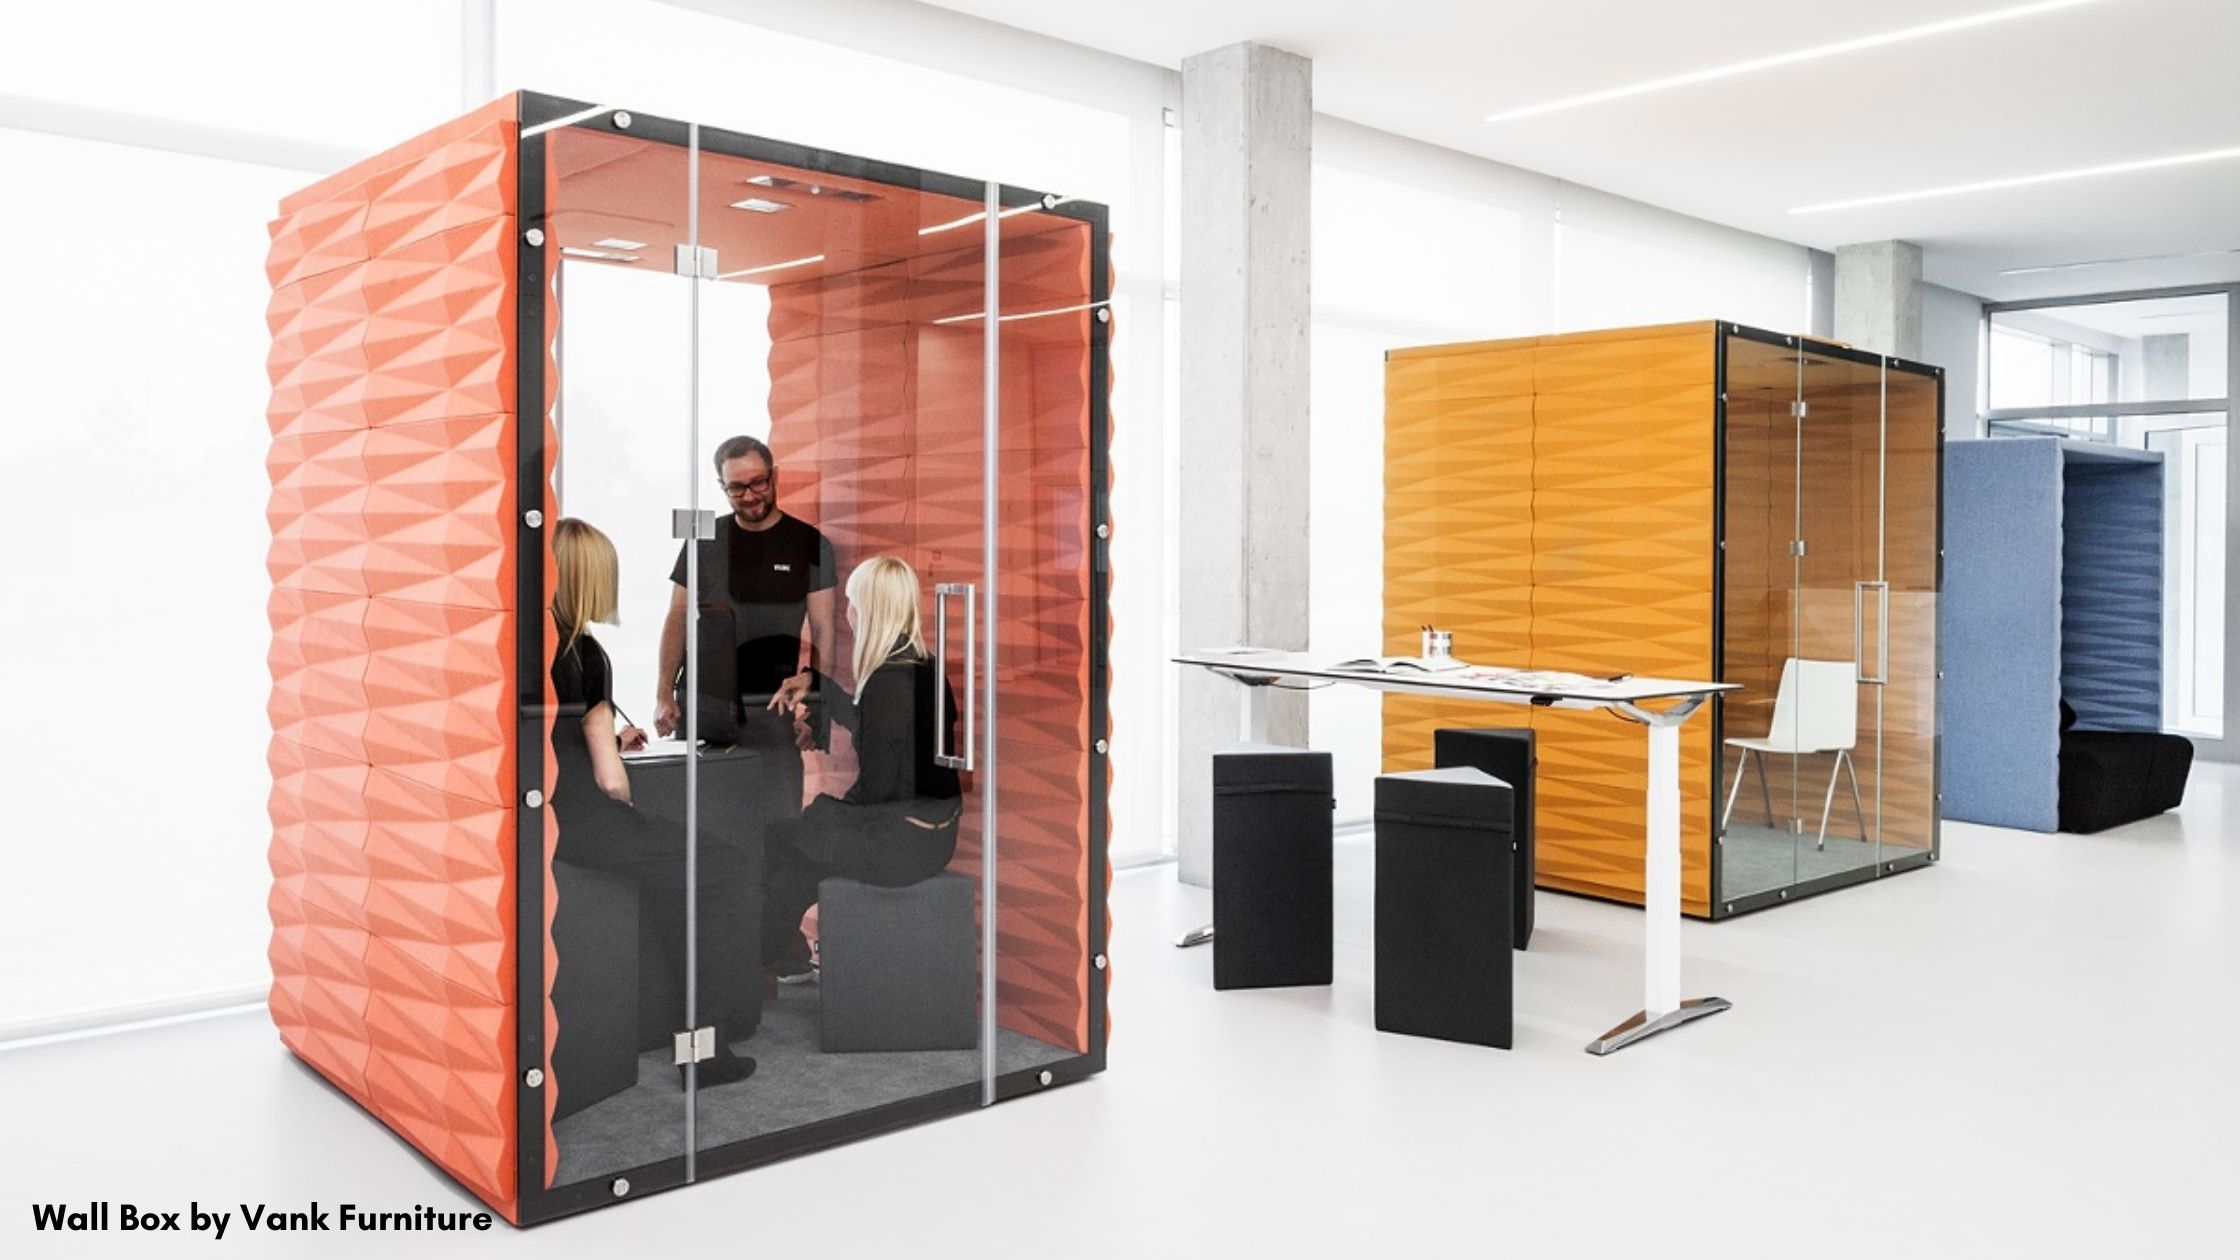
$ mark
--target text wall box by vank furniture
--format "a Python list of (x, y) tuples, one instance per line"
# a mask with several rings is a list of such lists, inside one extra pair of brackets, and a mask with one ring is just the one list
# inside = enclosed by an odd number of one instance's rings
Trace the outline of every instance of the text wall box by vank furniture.
[[(1613, 669), (1743, 684), (1717, 702), (1712, 721), (1681, 730), (1683, 900), (1690, 915), (1719, 918), (1926, 864), (1937, 854), (1936, 697), (1942, 370), (1726, 323), (1709, 322), (1389, 351), (1386, 370), (1385, 651), (1412, 654), (1425, 623), (1455, 632), (1454, 653), (1470, 662), (1607, 676)], [(1539, 887), (1640, 903), (1644, 761), (1638, 734), (1603, 713), (1534, 712), (1538, 749), (1536, 864)], [(1388, 695), (1383, 750), (1388, 771), (1431, 767), (1437, 728), (1467, 724), (1472, 715), (1449, 702)], [(1780, 684), (1785, 673), (1815, 680), (1809, 695)], [(1845, 682), (1826, 688), (1833, 662)]]
[(2193, 754), (2189, 740), (2163, 733), (2164, 535), (2165, 464), (2161, 453), (2049, 438), (2004, 438), (1952, 444), (1947, 469), (1949, 591), (1939, 613), (1948, 650), (1942, 702), (1951, 743), (1944, 804), (1950, 818), (2034, 830), (2097, 830), (2171, 809), (2181, 802)]
[[(1063, 1083), (1103, 1069), (1106, 1039), (1109, 249), (1102, 206), (526, 92), (507, 98), (289, 196), (271, 230), (271, 426), (273, 1015), (285, 1045), (510, 1220), (529, 1223)], [(918, 576), (922, 641), (948, 683), (911, 725), (930, 734), (929, 764), (883, 824), (933, 835), (916, 849), (970, 882), (970, 940), (941, 945), (972, 960), (976, 1032), (969, 1047), (862, 1056), (822, 1052), (814, 983), (759, 998), (764, 917), (759, 881), (804, 799), (895, 769), (886, 746), (834, 721), (823, 750), (795, 755), (791, 722), (749, 705), (738, 750), (677, 745), (633, 771), (636, 805), (575, 824), (598, 785), (572, 781), (566, 745), (605, 714), (553, 685), (554, 656), (607, 661), (615, 721), (651, 724), (670, 682), (662, 635), (674, 599), (683, 731), (698, 731), (701, 603), (803, 609), (805, 628), (779, 636), (827, 676), (813, 706), (835, 711), (855, 680), (846, 583), (875, 554), (904, 559)], [(554, 601), (598, 622), (603, 565), (571, 556), (566, 588), (552, 540), (565, 517), (589, 522), (612, 546), (616, 613), (569, 646)], [(759, 559), (709, 585), (680, 550), (728, 529)], [(728, 463), (716, 468), (717, 447), (736, 434), (767, 443)], [(556, 984), (590, 1040), (575, 1046)], [(632, 1014), (682, 1012), (668, 1030)]]

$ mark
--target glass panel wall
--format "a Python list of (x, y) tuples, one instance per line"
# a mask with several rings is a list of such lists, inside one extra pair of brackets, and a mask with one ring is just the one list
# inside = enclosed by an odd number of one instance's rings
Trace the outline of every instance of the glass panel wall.
[(1935, 373), (1783, 339), (1730, 335), (1726, 339), (1723, 501), (1722, 679), (1745, 687), (1721, 699), (1720, 900), (1724, 910), (1797, 887), (1864, 874), (1886, 862), (1931, 851), (1935, 841), (1935, 614), (1940, 476), (1939, 378)]
[(1797, 594), (1800, 562), (1793, 549), (1801, 491), (1795, 405), (1800, 393), (1801, 358), (1797, 348), (1732, 337), (1726, 339), (1726, 446), (1722, 681), (1742, 684), (1742, 691), (1722, 696), (1720, 894), (1727, 902), (1794, 884), (1797, 871), (1796, 837), (1790, 823), (1799, 816), (1795, 743), (1800, 718), (1793, 701), (1782, 704), (1783, 675), (1798, 652)]
[[(555, 1095), (547, 1185), (560, 1187), (627, 1176), (639, 1192), (682, 1180), (690, 1104), (670, 1046), (689, 1005), (716, 1010), (715, 986), (734, 1007), (745, 979), (717, 968), (697, 992), (689, 990), (695, 920), (704, 941), (720, 935), (741, 906), (694, 901), (686, 745), (657, 737), (680, 720), (655, 689), (673, 541), (669, 511), (690, 502), (696, 487), (678, 458), (691, 437), (695, 396), (692, 359), (693, 285), (673, 267), (675, 246), (689, 241), (689, 157), (683, 129), (643, 118), (625, 132), (612, 113), (544, 133), (546, 402), (552, 418), (546, 453), (554, 509), (546, 583), (552, 611), (548, 782), (556, 831), (546, 887), (552, 900), (545, 967), (552, 986), (549, 1090)], [(726, 1009), (726, 1028), (744, 1017)]]

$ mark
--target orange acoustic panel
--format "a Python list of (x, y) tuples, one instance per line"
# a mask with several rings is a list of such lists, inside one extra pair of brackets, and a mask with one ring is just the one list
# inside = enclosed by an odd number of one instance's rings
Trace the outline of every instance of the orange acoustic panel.
[[(1003, 315), (1030, 315), (1000, 322), (998, 563), (1000, 705), (996, 743), (1004, 830), (998, 858), (998, 1021), (1005, 1027), (1083, 1052), (1089, 1046), (1089, 766), (1092, 558), (1090, 484), (1090, 244), (1087, 226), (1060, 220), (1034, 225), (1010, 218), (999, 267)], [(984, 319), (984, 252), (970, 245), (863, 272), (771, 286), (771, 442), (788, 477), (789, 500), (828, 535), (844, 564), (881, 551), (902, 555), (930, 586), (945, 581), (988, 582), (984, 574)], [(978, 877), (982, 847), (978, 810), (967, 808), (953, 870)]]
[[(1475, 661), (1595, 674), (1713, 678), (1716, 326), (1699, 324), (1395, 351), (1387, 364), (1386, 651), (1411, 655), (1422, 623), (1454, 630), (1458, 654)], [(1391, 769), (1427, 767), (1435, 728), (1510, 723), (1538, 729), (1537, 878), (1540, 885), (1639, 903), (1641, 897), (1646, 751), (1641, 729), (1602, 712), (1492, 711), (1481, 705), (1392, 696), (1385, 701), (1385, 757)], [(1710, 912), (1710, 723), (1700, 718), (1681, 730), (1683, 906), (1699, 916)]]
[(513, 569), (515, 116), (511, 97), (409, 144), (370, 159), (287, 199), (271, 229), (270, 475), (272, 675), (272, 1015), (287, 1046), (509, 1218), (516, 1219), (513, 1015)]

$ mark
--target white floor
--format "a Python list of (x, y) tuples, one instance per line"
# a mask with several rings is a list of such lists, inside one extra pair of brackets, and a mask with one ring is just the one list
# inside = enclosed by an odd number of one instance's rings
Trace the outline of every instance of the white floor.
[[(413, 1236), (413, 1251), (612, 1255), (659, 1240), (693, 1256), (1412, 1256), (1573, 1255), (2101, 1257), (2240, 1253), (2240, 816), (2240, 767), (2201, 765), (2183, 812), (2098, 837), (2046, 836), (1951, 824), (1941, 866), (1728, 923), (1687, 925), (1687, 992), (1729, 997), (1736, 1009), (1602, 1060), (1580, 1046), (1638, 1005), (1639, 916), (1619, 907), (1543, 893), (1532, 951), (1518, 958), (1517, 1047), (1508, 1053), (1378, 1034), (1371, 1029), (1368, 846), (1340, 845), (1339, 982), (1328, 990), (1213, 993), (1209, 950), (1174, 951), (1167, 938), (1207, 916), (1210, 897), (1159, 867), (1118, 880), (1113, 1065), (1098, 1081), (523, 1232)], [(465, 1196), (286, 1056), (259, 1014), (0, 1052), (0, 1255), (217, 1254), (197, 1235), (63, 1237), (30, 1231), (30, 1203), (103, 1199), (182, 1210), (189, 1203), (460, 1208)], [(397, 1254), (398, 1235), (243, 1235), (235, 1224), (222, 1254)]]

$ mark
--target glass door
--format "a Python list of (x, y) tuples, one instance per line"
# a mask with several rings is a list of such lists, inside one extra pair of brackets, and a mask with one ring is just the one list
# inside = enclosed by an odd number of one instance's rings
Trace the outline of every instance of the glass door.
[(987, 312), (997, 284), (986, 185), (699, 128), (693, 158), (696, 428), (675, 455), (697, 486), (702, 536), (682, 551), (695, 578), (683, 640), (698, 677), (687, 704), (701, 735), (693, 754), (703, 902), (724, 862), (737, 867), (739, 910), (698, 948), (704, 978), (715, 950), (747, 986), (693, 1100), (695, 1175), (982, 1103), (990, 1087), (991, 923), (975, 828), (988, 815), (998, 750), (988, 687), (997, 580), (989, 565), (993, 346)]

